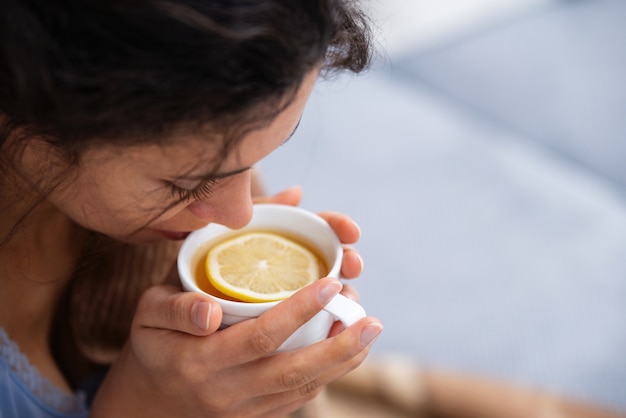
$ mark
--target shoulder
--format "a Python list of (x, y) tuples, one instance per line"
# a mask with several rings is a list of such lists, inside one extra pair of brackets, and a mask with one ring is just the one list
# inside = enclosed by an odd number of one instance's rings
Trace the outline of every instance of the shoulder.
[(89, 416), (83, 394), (68, 394), (55, 387), (43, 377), (39, 373), (28, 361), (14, 342), (10, 340), (4, 329), (0, 327), (0, 417), (65, 418), (83, 418)]

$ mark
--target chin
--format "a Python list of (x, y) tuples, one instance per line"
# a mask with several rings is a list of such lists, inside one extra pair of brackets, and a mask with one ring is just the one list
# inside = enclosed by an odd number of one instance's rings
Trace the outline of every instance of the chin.
[(126, 236), (124, 239), (125, 242), (138, 244), (145, 243), (149, 243), (169, 241), (182, 243), (182, 241), (191, 233), (186, 231), (168, 231), (152, 229), (144, 229), (132, 235)]
[[(119, 242), (134, 245), (151, 244), (168, 242), (177, 240), (169, 239), (153, 231), (142, 230), (137, 232), (124, 235), (117, 233), (113, 234), (109, 233), (99, 233)], [(178, 240), (179, 241), (182, 243), (182, 240)]]

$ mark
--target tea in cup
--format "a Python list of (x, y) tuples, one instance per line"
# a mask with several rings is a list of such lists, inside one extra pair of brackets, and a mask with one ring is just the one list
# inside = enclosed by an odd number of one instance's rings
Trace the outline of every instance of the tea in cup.
[[(343, 248), (335, 233), (325, 220), (313, 213), (300, 208), (285, 205), (267, 204), (254, 205), (252, 218), (248, 225), (241, 229), (233, 230), (219, 224), (211, 224), (190, 234), (183, 243), (178, 256), (178, 270), (183, 288), (188, 291), (194, 291), (207, 294), (220, 304), (223, 312), (222, 326), (229, 326), (244, 320), (257, 317), (280, 302), (280, 300), (264, 301), (266, 289), (259, 292), (249, 290), (251, 285), (247, 284), (243, 291), (244, 300), (262, 300), (258, 302), (249, 302), (239, 299), (233, 289), (237, 290), (236, 277), (231, 280), (227, 274), (212, 274), (211, 280), (207, 275), (207, 257), (224, 255), (230, 247), (241, 245), (255, 238), (276, 241), (278, 245), (282, 244), (299, 256), (304, 254), (308, 257), (306, 265), (310, 275), (315, 274), (317, 279), (324, 277), (339, 277), (343, 254)], [(322, 340), (326, 338), (334, 321), (338, 320), (349, 326), (365, 316), (365, 312), (361, 305), (339, 294), (316, 315), (303, 325), (282, 344), (278, 351), (294, 350)], [(267, 297), (279, 295), (282, 300), (299, 289), (281, 289)], [(221, 283), (215, 276), (225, 278)], [(290, 279), (289, 284), (294, 283), (294, 279)], [(224, 289), (231, 293), (227, 295)], [(285, 275), (291, 274), (287, 270)]]

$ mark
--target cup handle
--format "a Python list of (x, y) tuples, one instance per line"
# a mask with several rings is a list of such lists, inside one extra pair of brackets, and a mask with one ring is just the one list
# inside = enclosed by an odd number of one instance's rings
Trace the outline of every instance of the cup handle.
[(366, 317), (366, 312), (362, 306), (356, 302), (346, 297), (341, 294), (337, 294), (323, 309), (333, 315), (347, 327), (352, 325), (362, 318)]

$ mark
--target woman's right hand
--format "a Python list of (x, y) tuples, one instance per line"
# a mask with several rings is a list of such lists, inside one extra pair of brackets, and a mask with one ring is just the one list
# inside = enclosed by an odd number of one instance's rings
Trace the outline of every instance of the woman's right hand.
[(93, 403), (91, 417), (133, 417), (138, 416), (161, 417), (282, 417), (316, 396), (323, 386), (339, 378), (359, 365), (365, 358), (371, 345), (382, 329), (381, 323), (373, 317), (364, 318), (339, 334), (313, 345), (296, 351), (273, 354), (285, 339), (312, 317), (342, 288), (335, 279), (321, 279), (292, 296), (258, 318), (242, 322), (217, 332), (221, 319), (221, 310), (218, 304), (203, 294), (184, 292), (174, 286), (159, 286), (149, 289), (140, 301), (132, 327), (130, 340), (106, 377)]

